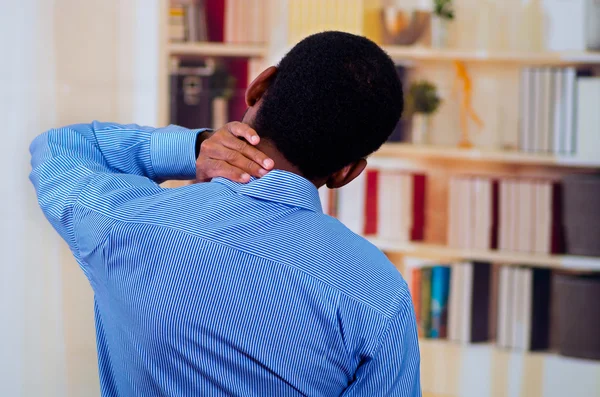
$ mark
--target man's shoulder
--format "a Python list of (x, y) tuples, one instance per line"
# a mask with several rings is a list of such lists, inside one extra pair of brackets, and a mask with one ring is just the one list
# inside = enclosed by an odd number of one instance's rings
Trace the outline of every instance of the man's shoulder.
[(298, 263), (307, 267), (304, 271), (354, 300), (369, 306), (387, 316), (392, 316), (396, 309), (390, 304), (408, 292), (406, 283), (398, 270), (385, 254), (365, 238), (353, 232), (338, 220), (332, 217), (321, 214), (312, 214), (318, 221), (308, 223), (309, 230), (305, 230), (305, 236), (301, 244), (304, 248), (299, 254), (307, 259)]

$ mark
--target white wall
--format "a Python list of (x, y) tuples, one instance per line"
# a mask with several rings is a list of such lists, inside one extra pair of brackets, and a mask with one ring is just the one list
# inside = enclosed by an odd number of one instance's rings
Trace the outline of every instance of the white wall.
[(99, 396), (93, 320), (93, 296), (88, 284), (64, 245), (45, 220), (37, 205), (33, 189), (28, 181), (29, 165), (28, 145), (36, 135), (52, 127), (77, 122), (100, 120), (156, 125), (158, 118), (159, 35), (158, 16), (163, 0), (21, 0), (17, 2), (0, 0), (0, 47), (3, 51), (0, 66), (0, 124), (3, 128), (0, 143), (0, 168), (3, 172), (0, 190), (0, 396)]

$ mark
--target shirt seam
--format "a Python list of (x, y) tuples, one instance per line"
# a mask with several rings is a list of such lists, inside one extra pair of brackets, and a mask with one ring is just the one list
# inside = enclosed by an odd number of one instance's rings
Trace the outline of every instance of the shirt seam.
[[(248, 252), (243, 249), (229, 245), (225, 243), (210, 240), (203, 236), (200, 236), (187, 230), (171, 226), (158, 224), (150, 222), (123, 220), (104, 213), (81, 203), (77, 203), (81, 206), (89, 210), (100, 214), (117, 222), (125, 224), (141, 224), (164, 228), (178, 231), (202, 240), (206, 242), (215, 244), (239, 251), (257, 258), (259, 258), (288, 267), (304, 274), (312, 279), (316, 280), (323, 285), (336, 291), (340, 294), (357, 303), (368, 307), (388, 320), (393, 319), (394, 315), (390, 315), (366, 302), (361, 301), (351, 296), (339, 289), (331, 286), (319, 278), (313, 276), (295, 266), (284, 262), (278, 261), (253, 253)], [(108, 233), (109, 237), (112, 231), (116, 227), (117, 223), (114, 223)], [(304, 209), (296, 207), (300, 210), (304, 210)]]

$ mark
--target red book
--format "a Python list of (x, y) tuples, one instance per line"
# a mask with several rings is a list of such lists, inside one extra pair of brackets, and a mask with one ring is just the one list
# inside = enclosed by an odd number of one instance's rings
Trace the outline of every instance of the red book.
[(424, 240), (425, 222), (425, 208), (426, 186), (426, 175), (422, 174), (413, 174), (413, 223), (411, 231), (411, 241), (420, 241)]
[(229, 121), (241, 121), (247, 108), (245, 100), (245, 94), (248, 83), (248, 59), (235, 59), (230, 61), (228, 66), (229, 72), (236, 78), (235, 90), (233, 95), (229, 102)]
[(205, 2), (205, 7), (207, 26), (207, 32), (209, 41), (214, 42), (224, 42), (225, 14), (225, 0), (211, 0)]
[(379, 172), (376, 170), (366, 170), (365, 212), (364, 210), (365, 217), (363, 235), (376, 235), (378, 227), (378, 208), (377, 204), (378, 200), (378, 186)]
[(499, 239), (499, 230), (500, 226), (499, 217), (499, 182), (496, 180), (492, 180), (492, 210), (491, 233), (491, 240), (490, 244), (491, 249), (498, 249)]

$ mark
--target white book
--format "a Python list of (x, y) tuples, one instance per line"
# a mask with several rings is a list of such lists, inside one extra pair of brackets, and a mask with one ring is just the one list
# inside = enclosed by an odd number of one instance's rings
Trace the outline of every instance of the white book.
[(474, 197), (473, 199), (474, 192), (472, 188), (472, 180), (469, 178), (465, 178), (462, 183), (463, 191), (462, 197), (464, 197), (464, 201), (463, 206), (465, 215), (463, 225), (463, 242), (460, 248), (472, 249), (473, 233), (473, 227), (472, 229), (474, 214)]
[(318, 189), (318, 191), (323, 211), (324, 214), (332, 215), (328, 212), (330, 205), (330, 189), (326, 186), (322, 186), (322, 187)]
[(451, 264), (449, 297), (448, 314), (448, 340), (459, 342), (460, 340), (459, 324), (461, 311), (460, 304), (462, 301), (462, 295), (463, 291), (462, 284), (462, 264), (458, 263)]
[(535, 183), (535, 217), (534, 221), (535, 229), (535, 245), (534, 250), (536, 253), (549, 254), (551, 249), (552, 207), (552, 186), (551, 182), (544, 181)]
[(517, 220), (518, 218), (517, 231), (518, 236), (517, 241), (517, 251), (522, 252), (532, 252), (532, 233), (534, 225), (532, 221), (533, 213), (532, 194), (531, 183), (527, 181), (520, 181), (518, 184), (518, 196), (517, 201), (518, 209)]
[(379, 177), (377, 200), (377, 237), (383, 240), (389, 241), (390, 237), (390, 202), (391, 202), (390, 187), (392, 183), (390, 173), (384, 170), (380, 170)]
[(391, 210), (391, 240), (397, 242), (404, 242), (408, 241), (408, 237), (407, 228), (404, 224), (403, 214), (406, 200), (405, 192), (404, 175), (397, 172), (393, 174), (392, 192), (393, 191)]
[(410, 241), (412, 227), (414, 222), (413, 205), (414, 194), (413, 175), (406, 173), (403, 174), (404, 198), (404, 213), (402, 221), (404, 229), (405, 229), (407, 238), (406, 241)]
[(235, 2), (238, 0), (225, 0), (225, 18), (224, 25), (225, 23), (224, 34), (224, 43), (234, 43), (234, 32), (235, 22), (234, 18), (235, 8)]
[(513, 343), (512, 347), (521, 351), (524, 347), (524, 315), (525, 299), (526, 299), (524, 291), (525, 287), (525, 269), (517, 268), (514, 271), (514, 285), (515, 289), (514, 294), (513, 308), (514, 314), (514, 322), (512, 331), (513, 333)]
[(574, 67), (565, 68), (564, 74), (565, 104), (565, 132), (563, 136), (564, 141), (562, 146), (565, 153), (573, 153), (575, 150), (575, 111), (576, 89), (576, 71)]
[(525, 151), (531, 151), (530, 144), (531, 140), (529, 135), (532, 132), (531, 127), (533, 117), (532, 108), (532, 69), (527, 67), (521, 70), (521, 79), (520, 90), (521, 94), (520, 101), (520, 143), (519, 141), (520, 150)]
[(248, 2), (251, 16), (250, 23), (246, 23), (247, 28), (249, 35), (249, 42), (256, 44), (261, 43), (261, 34), (260, 29), (262, 24), (262, 20), (261, 16), (267, 11), (261, 9), (259, 0), (249, 0)]
[(578, 51), (595, 50), (600, 49), (600, 3), (596, 0), (543, 0), (542, 3), (545, 25), (544, 27), (545, 49), (551, 51)]
[(463, 293), (461, 305), (463, 311), (461, 320), (461, 341), (464, 343), (470, 343), (471, 339), (471, 324), (472, 320), (471, 315), (473, 291), (473, 263), (467, 262), (463, 264), (463, 272), (462, 285)]
[(497, 313), (498, 317), (497, 326), (497, 345), (504, 348), (508, 348), (509, 310), (509, 268), (506, 266), (501, 266), (499, 272), (498, 312)]
[(448, 203), (448, 215), (447, 232), (447, 236), (448, 246), (454, 248), (458, 247), (458, 235), (457, 231), (458, 215), (458, 204), (457, 179), (453, 177), (449, 178)]
[(533, 108), (531, 114), (533, 118), (532, 123), (532, 130), (531, 130), (529, 147), (531, 152), (538, 152), (541, 146), (540, 144), (543, 125), (542, 126), (543, 112), (543, 96), (544, 96), (542, 80), (543, 80), (541, 69), (537, 68), (532, 71), (532, 75), (533, 85), (532, 83)]
[(550, 152), (551, 148), (553, 127), (552, 123), (553, 119), (552, 108), (552, 104), (554, 100), (552, 88), (552, 70), (549, 68), (542, 68), (541, 72), (542, 98), (542, 109), (540, 135), (540, 146), (539, 151), (546, 153)]
[(364, 227), (364, 216), (366, 184), (366, 177), (364, 172), (354, 180), (339, 190), (338, 201), (338, 218), (343, 224), (355, 233), (362, 234)]
[(514, 252), (518, 250), (518, 241), (519, 237), (518, 222), (518, 211), (519, 207), (518, 202), (518, 182), (514, 180), (509, 180), (508, 183), (508, 232), (507, 230), (508, 237), (507, 242), (508, 240), (507, 250)]
[(576, 156), (581, 159), (588, 160), (598, 160), (600, 157), (600, 77), (581, 77), (577, 79), (577, 111), (576, 124), (577, 128), (576, 141)]
[(553, 135), (552, 152), (556, 154), (564, 153), (564, 134), (566, 133), (565, 129), (565, 114), (566, 110), (565, 105), (565, 77), (564, 79), (565, 74), (562, 68), (553, 69), (552, 75), (553, 81), (553, 93), (554, 91), (552, 111), (554, 115), (552, 137)]
[(506, 342), (508, 348), (514, 348), (516, 340), (515, 339), (516, 334), (515, 332), (516, 318), (518, 303), (517, 296), (518, 292), (517, 283), (518, 275), (517, 268), (509, 267), (508, 269), (509, 273), (508, 278), (508, 311), (507, 334), (507, 338)]

